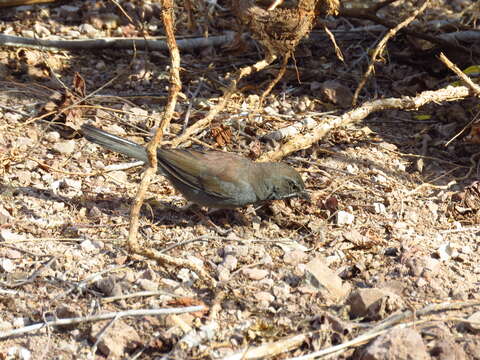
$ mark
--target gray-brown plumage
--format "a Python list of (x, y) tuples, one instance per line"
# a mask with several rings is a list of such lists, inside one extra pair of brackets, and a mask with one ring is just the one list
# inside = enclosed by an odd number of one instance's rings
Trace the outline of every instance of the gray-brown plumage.
[[(258, 163), (231, 153), (216, 151), (201, 151), (181, 149), (157, 149), (157, 155), (159, 172), (166, 177), (171, 183), (186, 199), (202, 206), (213, 208), (234, 208), (252, 204), (257, 204), (270, 200), (277, 200), (295, 197), (309, 198), (304, 183), (299, 173), (291, 167), (283, 163)], [(146, 150), (143, 146), (106, 132), (90, 125), (83, 125), (81, 129), (85, 138), (108, 149), (148, 163), (148, 158)]]

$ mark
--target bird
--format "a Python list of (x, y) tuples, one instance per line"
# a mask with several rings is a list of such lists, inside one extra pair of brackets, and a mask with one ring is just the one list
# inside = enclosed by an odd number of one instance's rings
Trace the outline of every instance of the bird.
[[(278, 162), (256, 162), (236, 154), (214, 150), (201, 151), (181, 148), (169, 149), (157, 148), (158, 172), (167, 178), (172, 185), (177, 190), (189, 201), (201, 206), (213, 209), (231, 209), (243, 207), (251, 204), (258, 205), (273, 200), (281, 200), (291, 198), (299, 198), (310, 199), (309, 195), (301, 176), (295, 169), (284, 163)], [(114, 152), (148, 163), (148, 155), (145, 147), (129, 140), (109, 133), (89, 124), (83, 124), (80, 131), (87, 140)]]

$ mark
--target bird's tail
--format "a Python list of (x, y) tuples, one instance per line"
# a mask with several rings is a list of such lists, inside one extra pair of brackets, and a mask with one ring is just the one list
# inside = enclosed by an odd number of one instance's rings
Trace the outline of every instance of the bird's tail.
[(99, 129), (91, 125), (83, 124), (81, 127), (81, 131), (83, 135), (87, 140), (104, 147), (110, 150), (136, 159), (148, 163), (148, 156), (146, 150), (143, 146)]

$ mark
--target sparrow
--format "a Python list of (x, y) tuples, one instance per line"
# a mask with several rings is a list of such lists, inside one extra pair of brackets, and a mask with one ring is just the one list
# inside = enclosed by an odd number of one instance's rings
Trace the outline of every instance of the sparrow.
[[(201, 206), (219, 209), (229, 209), (241, 207), (251, 204), (257, 205), (272, 200), (279, 200), (298, 197), (308, 199), (310, 198), (300, 174), (293, 168), (284, 163), (278, 162), (255, 162), (247, 158), (232, 153), (212, 150), (202, 151), (178, 148), (174, 149), (167, 149), (157, 148), (158, 171), (161, 175), (165, 176), (173, 186), (177, 190), (188, 200)], [(147, 163), (149, 162), (146, 147), (104, 131), (91, 125), (85, 124), (81, 126), (81, 132), (86, 139), (107, 149)]]

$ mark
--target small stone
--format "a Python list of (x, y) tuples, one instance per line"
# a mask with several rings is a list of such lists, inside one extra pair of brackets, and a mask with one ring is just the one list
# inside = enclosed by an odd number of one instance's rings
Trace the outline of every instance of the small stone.
[(157, 291), (158, 289), (158, 285), (156, 282), (146, 279), (139, 279), (138, 282), (138, 284), (143, 290), (148, 291)]
[(424, 344), (421, 335), (416, 330), (409, 328), (393, 328), (393, 329), (384, 334), (381, 335), (368, 345), (359, 357), (364, 360), (402, 359), (405, 360), (427, 360), (431, 359)]
[(348, 164), (346, 168), (345, 169), (348, 173), (354, 175), (358, 173), (358, 166), (354, 164)]
[(441, 269), (441, 263), (439, 260), (429, 257), (425, 257), (424, 260), (424, 267), (423, 271), (421, 275), (424, 277), (430, 277), (435, 276), (439, 274)]
[(337, 212), (336, 221), (337, 225), (341, 226), (344, 225), (350, 225), (354, 223), (355, 217), (354, 215), (345, 211), (342, 210)]
[(385, 214), (386, 212), (386, 208), (384, 204), (376, 202), (377, 203), (373, 203), (375, 213), (378, 214)]
[(304, 252), (300, 250), (292, 250), (294, 251), (289, 251), (284, 254), (283, 259), (284, 263), (287, 264), (292, 265), (296, 265), (305, 261), (308, 255)]
[(269, 303), (273, 302), (275, 298), (271, 293), (263, 291), (262, 291), (255, 293), (255, 299), (258, 301), (264, 301)]
[(66, 140), (68, 141), (63, 141), (54, 143), (52, 146), (53, 149), (59, 153), (68, 155), (74, 152), (77, 146), (75, 140)]
[(247, 268), (242, 270), (242, 273), (251, 280), (261, 280), (268, 276), (269, 272), (268, 270), (255, 268)]
[(104, 248), (105, 247), (105, 243), (103, 241), (95, 240), (97, 241), (92, 241), (93, 246), (98, 249), (100, 250)]
[(22, 317), (18, 317), (13, 319), (13, 323), (12, 323), (14, 328), (21, 328), (26, 326), (30, 324), (30, 320), (27, 318)]
[(6, 321), (1, 321), (0, 319), (0, 331), (3, 332), (10, 330), (14, 327), (13, 326), (10, 322)]
[(31, 351), (24, 347), (20, 347), (19, 349), (18, 347), (18, 359), (21, 360), (30, 360), (32, 357)]
[(98, 32), (98, 30), (92, 25), (88, 23), (83, 24), (79, 25), (78, 30), (83, 34), (85, 34), (91, 37), (91, 36), (95, 36)]
[(32, 172), (25, 170), (21, 170), (16, 172), (16, 176), (18, 180), (21, 185), (29, 185), (31, 182), (32, 176)]
[(480, 311), (474, 313), (468, 317), (468, 322), (463, 323), (465, 327), (474, 333), (478, 334), (479, 332), (480, 334)]
[(34, 38), (35, 36), (34, 32), (31, 30), (22, 30), (21, 33), (22, 36), (25, 37), (30, 38)]
[(381, 174), (377, 174), (372, 177), (372, 181), (378, 183), (383, 184), (387, 182), (387, 180), (385, 176)]
[(231, 274), (229, 270), (224, 267), (224, 266), (221, 265), (217, 267), (217, 272), (218, 280), (221, 282), (225, 282), (229, 280)]
[(51, 35), (51, 34), (50, 30), (46, 27), (38, 23), (35, 23), (33, 27), (34, 30), (38, 38), (39, 37), (47, 37)]
[(192, 273), (189, 269), (185, 268), (183, 268), (179, 270), (177, 276), (183, 283), (191, 283), (195, 281), (198, 277), (196, 274)]
[(59, 133), (55, 131), (50, 131), (52, 132), (47, 132), (45, 135), (45, 140), (46, 140), (51, 143), (55, 143), (59, 142), (59, 141), (61, 137)]
[(320, 290), (323, 296), (333, 301), (337, 301), (344, 298), (346, 296), (350, 289), (348, 285), (343, 283), (341, 278), (326, 265), (325, 261), (322, 258), (318, 257), (307, 263), (305, 267), (305, 275), (308, 282), (314, 287)]
[(79, 244), (82, 249), (83, 250), (87, 252), (92, 252), (97, 250), (97, 249), (93, 243), (89, 240), (85, 240)]
[(449, 260), (451, 258), (456, 257), (458, 256), (458, 252), (454, 249), (451, 247), (450, 243), (445, 243), (440, 246), (437, 252), (438, 256), (439, 256), (440, 260), (445, 261)]
[(10, 259), (6, 258), (0, 258), (0, 269), (4, 272), (8, 273), (12, 272), (15, 268), (15, 266), (13, 262)]
[(229, 254), (224, 257), (224, 260), (222, 264), (223, 267), (230, 271), (232, 271), (236, 269), (238, 264), (238, 261), (236, 257), (230, 254)]
[(104, 332), (103, 330), (105, 326), (105, 322), (94, 323), (92, 326), (90, 335), (92, 342), (96, 342), (99, 335), (103, 334), (98, 343), (98, 350), (106, 356), (105, 357), (119, 359), (124, 357), (126, 351), (134, 350), (137, 346), (141, 344), (141, 339), (135, 329), (121, 320), (117, 320)]
[(137, 107), (133, 107), (129, 109), (128, 118), (127, 116), (129, 122), (136, 123), (141, 123), (139, 124), (145, 123), (146, 119), (149, 115), (148, 111), (142, 108)]
[(400, 296), (399, 296), (394, 293), (384, 289), (372, 288), (366, 288), (364, 289), (358, 289), (352, 292), (346, 302), (350, 305), (350, 316), (354, 318), (360, 318), (367, 317), (375, 320), (384, 318), (387, 315), (403, 307), (403, 301)]
[(118, 183), (127, 183), (128, 179), (127, 173), (123, 171), (112, 171), (108, 173), (108, 176), (113, 180)]
[(0, 225), (6, 224), (10, 222), (11, 222), (12, 218), (11, 214), (1, 205), (0, 206)]

